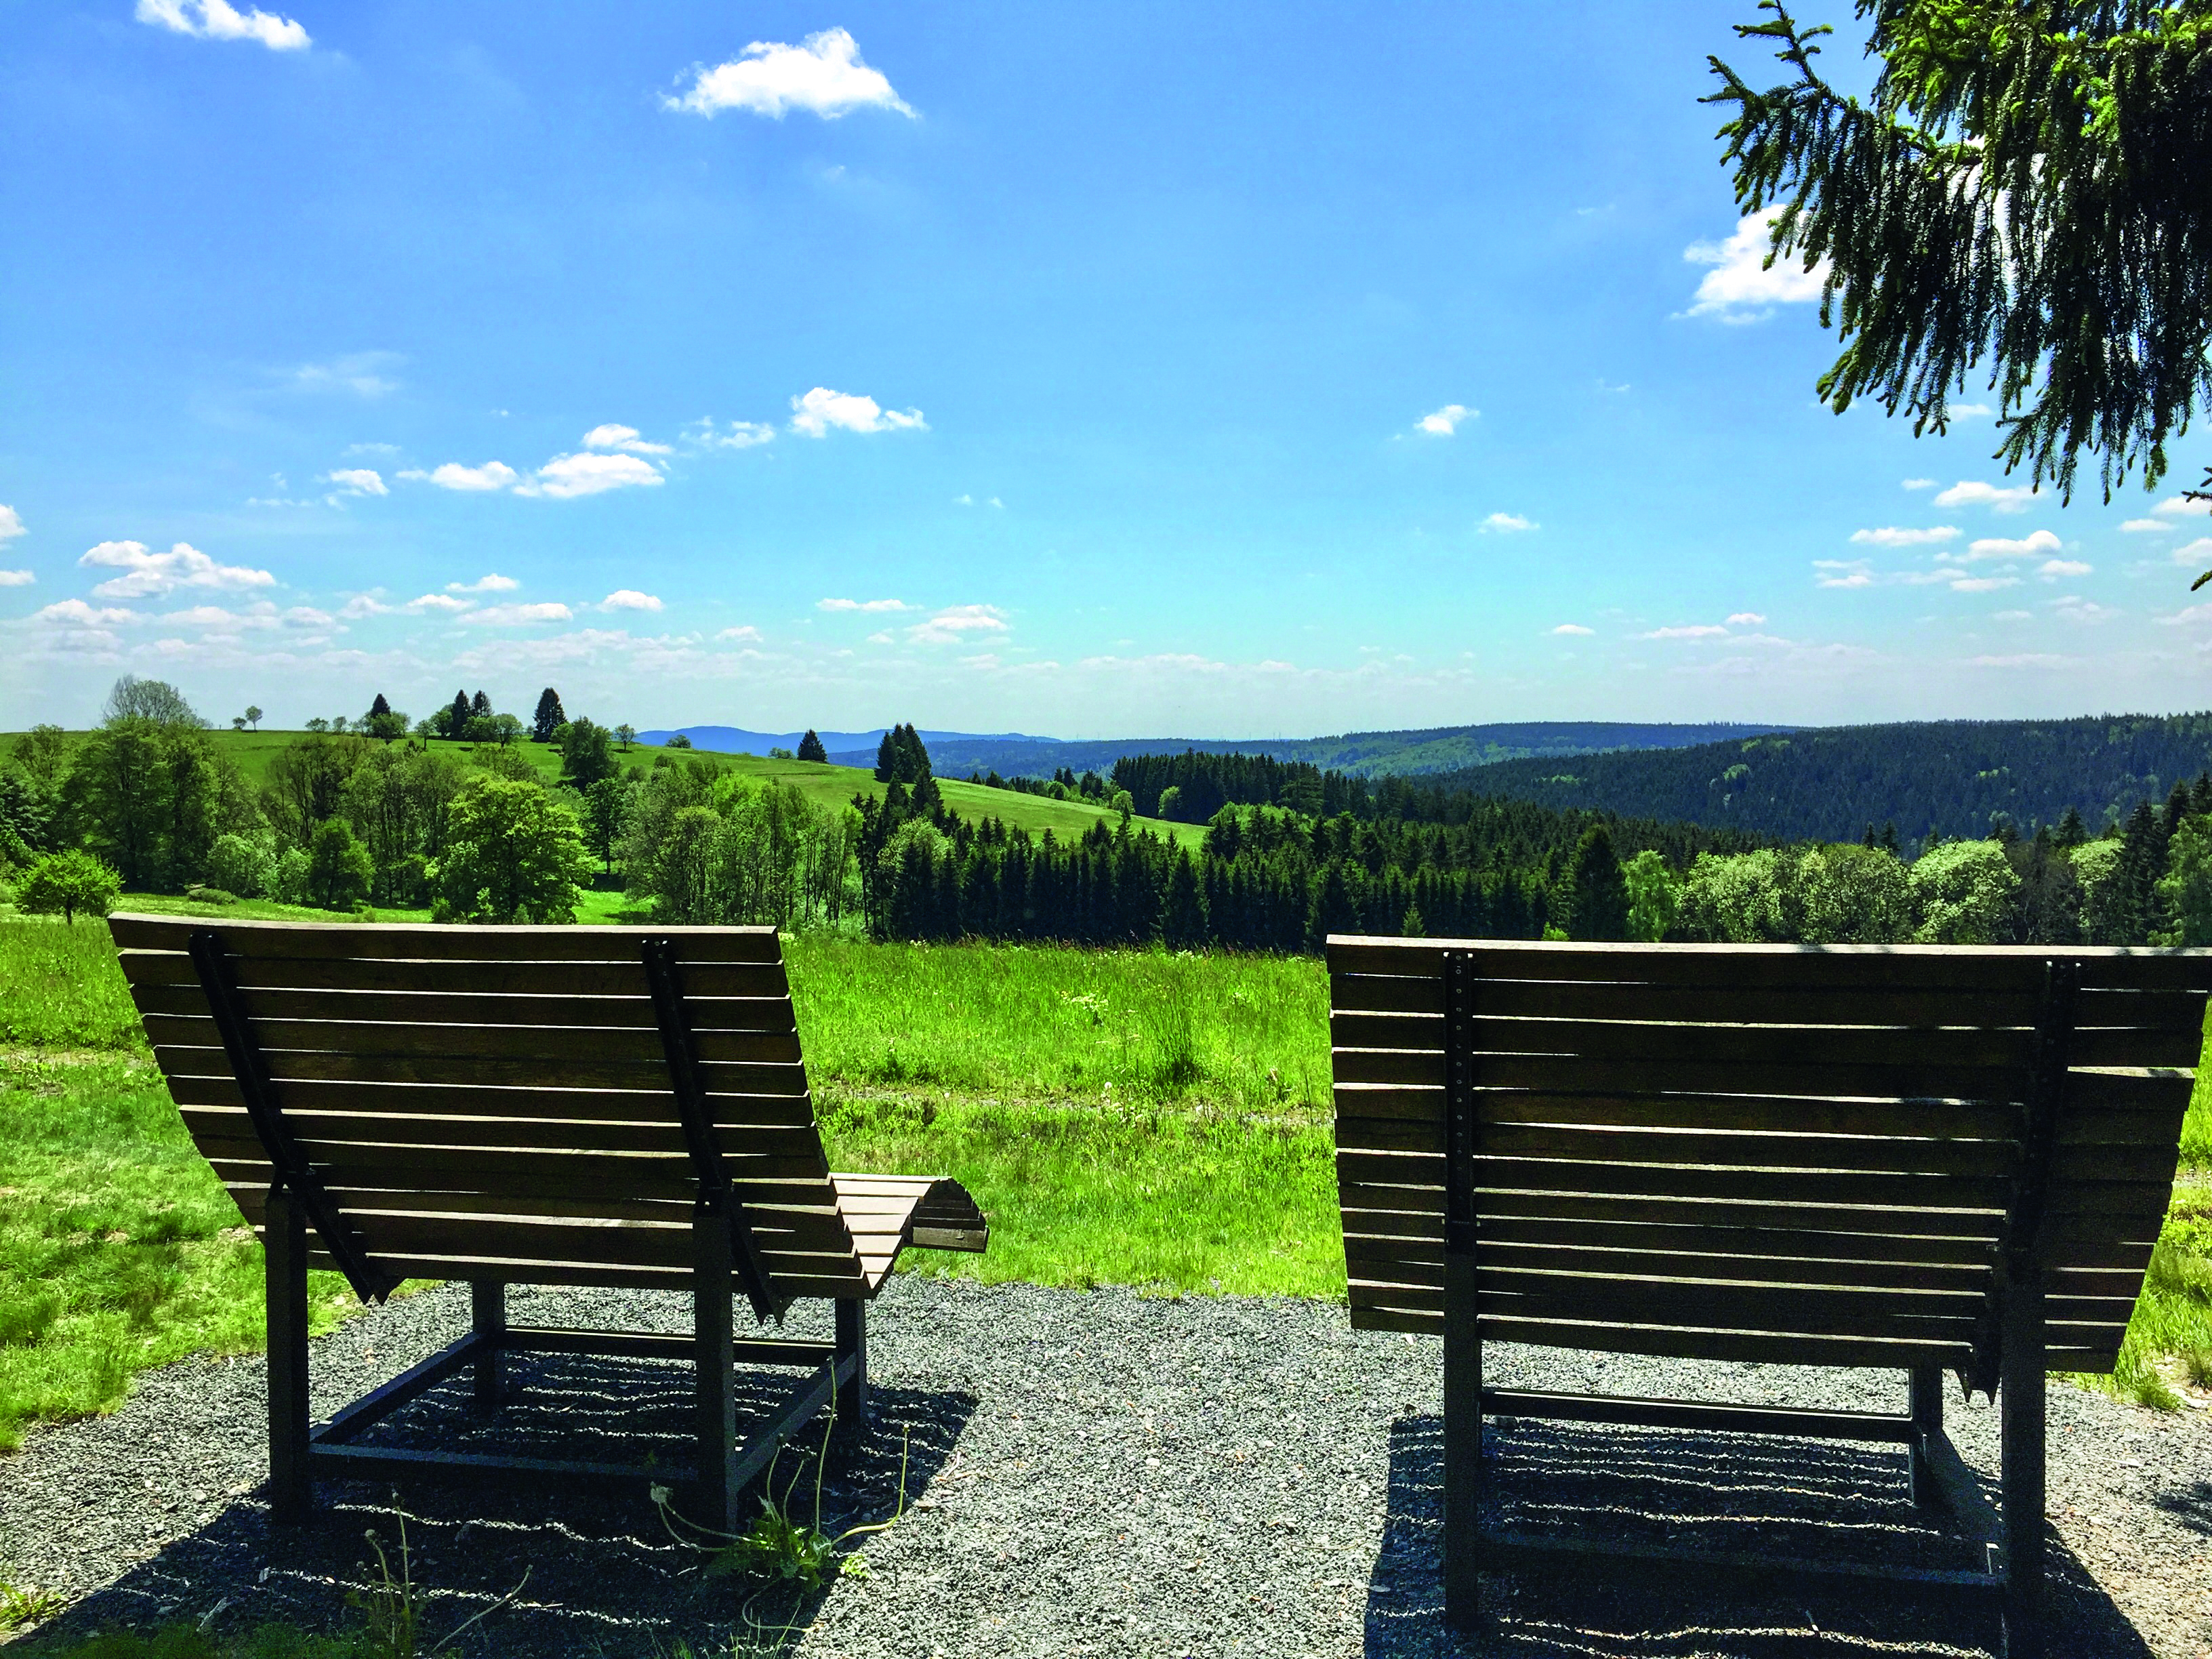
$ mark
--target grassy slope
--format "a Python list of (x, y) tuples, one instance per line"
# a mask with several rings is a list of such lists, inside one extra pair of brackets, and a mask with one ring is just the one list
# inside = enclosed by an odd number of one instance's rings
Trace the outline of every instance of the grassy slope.
[[(939, 780), (947, 805), (965, 818), (996, 817), (1037, 834), (1048, 830), (1061, 842), (1079, 838), (1097, 820), (1118, 823), (1118, 815), (1082, 801), (1062, 801), (950, 780)], [(724, 769), (795, 785), (819, 805), (842, 807), (860, 792), (880, 797), (885, 789), (867, 770), (817, 763), (641, 747), (617, 755), (623, 766), (639, 773), (649, 769), (655, 756), (664, 753), (709, 762)], [(241, 732), (217, 730), (210, 734), (256, 783), (263, 781), (274, 755), (307, 734), (298, 732)], [(1133, 826), (1164, 835), (1196, 851), (1204, 841), (1204, 826), (1137, 818)], [(516, 745), (550, 783), (560, 776), (560, 755), (549, 745), (525, 743)], [(434, 746), (465, 754), (472, 745), (432, 739)], [(0, 734), (0, 748), (12, 744), (15, 734)]]

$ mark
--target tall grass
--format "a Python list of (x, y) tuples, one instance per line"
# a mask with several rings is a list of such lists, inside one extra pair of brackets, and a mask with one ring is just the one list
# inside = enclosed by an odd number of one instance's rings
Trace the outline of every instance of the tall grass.
[(0, 1045), (110, 1050), (143, 1047), (143, 1035), (106, 926), (98, 917), (80, 918), (72, 925), (53, 917), (0, 921)]

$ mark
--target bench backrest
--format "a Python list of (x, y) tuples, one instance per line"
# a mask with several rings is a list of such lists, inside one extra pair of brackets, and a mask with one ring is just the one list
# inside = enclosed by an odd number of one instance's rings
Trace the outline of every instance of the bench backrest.
[[(777, 935), (770, 928), (503, 927), (244, 922), (117, 914), (110, 926), (148, 1036), (191, 1136), (258, 1231), (274, 1170), (256, 1133), (188, 945), (193, 933), (214, 933), (286, 1125), (369, 1257), (392, 1275), (687, 1288), (695, 1253), (691, 1221), (700, 1182), (680, 1114), (642, 951), (647, 940), (669, 941), (718, 1150), (778, 1298), (866, 1294), (862, 1266), (839, 1207), (811, 1106)], [(334, 1266), (318, 1242), (313, 1265)]]
[[(1864, 1365), (1967, 1364), (1989, 1302), (1994, 1246), (2026, 1217), (2045, 1277), (2052, 1369), (2112, 1369), (2166, 1209), (2212, 981), (2207, 953), (1951, 947), (1668, 946), (1331, 938), (1328, 950), (1340, 1184), (1354, 1325), (1375, 1329), (1441, 1330), (1447, 1176), (1446, 951), (1470, 952), (1463, 1028), (1479, 1301), (1484, 1339), (1686, 1357)], [(2051, 958), (2078, 963), (2069, 1041), (2045, 1094), (2052, 1132), (2046, 1168), (2037, 1172), (2030, 1110)]]

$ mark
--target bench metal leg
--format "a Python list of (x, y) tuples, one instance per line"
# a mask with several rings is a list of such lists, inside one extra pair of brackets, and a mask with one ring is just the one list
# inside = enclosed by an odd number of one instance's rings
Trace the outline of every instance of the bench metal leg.
[(474, 1401), (480, 1409), (493, 1410), (501, 1402), (503, 1389), (501, 1340), (507, 1331), (505, 1284), (498, 1281), (471, 1281), (472, 1331), (485, 1341), (473, 1364)]
[(840, 1429), (863, 1427), (868, 1419), (868, 1394), (866, 1316), (867, 1304), (864, 1300), (842, 1298), (835, 1301), (835, 1357), (832, 1363), (840, 1377), (837, 1395), (837, 1419)]
[(2008, 1659), (2039, 1659), (2044, 1650), (2043, 1612), (2045, 1566), (2045, 1372), (2047, 1362), (2043, 1281), (2040, 1268), (2031, 1267), (2010, 1273), (2004, 1287), (2000, 1379), (2001, 1474), (2005, 1558), (2005, 1621)]
[(1923, 1508), (1940, 1507), (1942, 1502), (1930, 1461), (1930, 1443), (1943, 1431), (1942, 1375), (1939, 1366), (1914, 1366), (1910, 1372), (1910, 1415), (1913, 1437), (1909, 1444), (1908, 1467), (1911, 1494), (1913, 1504)]
[(279, 1187), (270, 1190), (265, 1212), (265, 1277), (271, 1519), (286, 1526), (305, 1522), (313, 1507), (313, 1482), (309, 1464), (307, 1247), (306, 1209), (288, 1189)]
[(1474, 1630), (1479, 1613), (1478, 1575), (1481, 1553), (1478, 1512), (1481, 1483), (1482, 1398), (1480, 1336), (1477, 1314), (1475, 1256), (1472, 1251), (1448, 1251), (1445, 1259), (1443, 1361), (1443, 1565), (1445, 1619), (1449, 1626), (1462, 1632)]
[(701, 1524), (725, 1533), (733, 1530), (738, 1486), (734, 1377), (734, 1253), (727, 1217), (703, 1207), (695, 1212), (695, 1357), (696, 1365), (695, 1459), (698, 1513), (693, 1517)]

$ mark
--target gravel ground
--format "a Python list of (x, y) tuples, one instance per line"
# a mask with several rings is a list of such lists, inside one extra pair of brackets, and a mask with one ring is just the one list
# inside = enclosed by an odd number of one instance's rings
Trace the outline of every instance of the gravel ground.
[[(1307, 1301), (1070, 1292), (898, 1278), (871, 1320), (874, 1427), (834, 1464), (823, 1510), (832, 1529), (890, 1513), (906, 1446), (909, 1509), (896, 1528), (860, 1540), (870, 1571), (803, 1600), (701, 1576), (647, 1502), (534, 1489), (413, 1489), (404, 1512), (430, 1639), (489, 1608), (447, 1652), (508, 1656), (727, 1654), (748, 1621), (794, 1629), (779, 1648), (813, 1659), (988, 1656), (1433, 1656), (1455, 1651), (1438, 1625), (1439, 1347), (1433, 1340), (1349, 1331), (1340, 1308)], [(0, 1467), (0, 1556), (17, 1582), (64, 1591), (74, 1604), (32, 1644), (100, 1628), (190, 1620), (345, 1626), (370, 1569), (365, 1529), (395, 1545), (402, 1513), (390, 1488), (325, 1484), (314, 1525), (272, 1534), (263, 1505), (263, 1364), (243, 1359), (188, 1361), (149, 1376), (115, 1415), (40, 1433)], [(1956, 1544), (1926, 1529), (1906, 1499), (1900, 1454), (1885, 1449), (1523, 1424), (1491, 1429), (1500, 1517), (1519, 1526), (1951, 1563)], [(2212, 1425), (2201, 1412), (2163, 1417), (2060, 1385), (2051, 1393), (2058, 1655), (2212, 1655)], [(1753, 1601), (1504, 1576), (1486, 1583), (1484, 1626), (1465, 1650), (1495, 1655), (1649, 1656), (1988, 1653), (1990, 1632), (1871, 1597)], [(604, 1455), (612, 1436), (675, 1446), (683, 1431), (687, 1370), (548, 1357), (517, 1364), (524, 1391), (496, 1425), (511, 1441)], [(1498, 1347), (1486, 1367), (1505, 1384), (1900, 1409), (1901, 1376), (1682, 1363)], [(452, 1287), (403, 1300), (348, 1324), (315, 1345), (316, 1410), (325, 1413), (459, 1333), (466, 1292)], [(682, 1328), (684, 1297), (518, 1289), (517, 1321)], [(455, 1383), (420, 1402), (384, 1431), (400, 1443), (483, 1434)], [(1970, 1463), (1994, 1468), (1995, 1414), (1952, 1394), (1952, 1430)], [(827, 1327), (817, 1308), (794, 1330)]]

